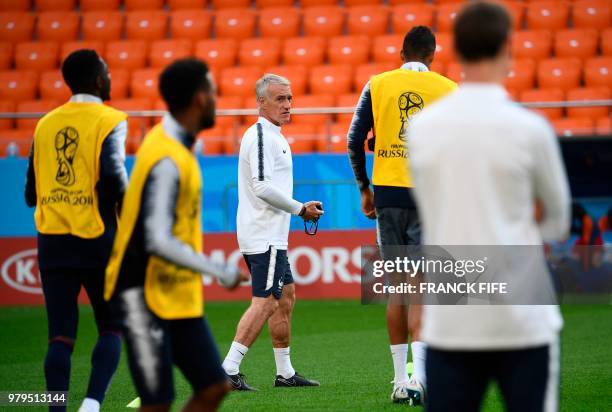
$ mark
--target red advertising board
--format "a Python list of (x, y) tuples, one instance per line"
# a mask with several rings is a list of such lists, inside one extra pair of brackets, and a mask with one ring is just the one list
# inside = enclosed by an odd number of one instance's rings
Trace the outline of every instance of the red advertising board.
[[(290, 237), (288, 254), (296, 285), (296, 292), (299, 298), (312, 299), (340, 298), (358, 298), (360, 291), (360, 246), (375, 243), (375, 235), (373, 231), (361, 230), (349, 231), (321, 231), (315, 236), (309, 236), (302, 232), (291, 232)], [(36, 237), (26, 238), (0, 238), (0, 305), (39, 305), (44, 303), (37, 261)], [(235, 234), (230, 233), (207, 234), (204, 239), (205, 254), (214, 259), (245, 265), (238, 249)], [(230, 292), (219, 286), (215, 280), (203, 277), (205, 300), (234, 300), (250, 298), (250, 284), (243, 284), (237, 290)], [(86, 300), (82, 293), (82, 301)]]

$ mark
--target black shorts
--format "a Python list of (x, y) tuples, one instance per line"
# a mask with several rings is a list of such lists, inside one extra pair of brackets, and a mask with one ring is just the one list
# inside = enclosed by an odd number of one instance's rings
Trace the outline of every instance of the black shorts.
[(252, 254), (244, 255), (245, 260), (252, 277), (252, 296), (256, 297), (267, 298), (272, 294), (277, 300), (281, 298), (283, 286), (294, 282), (289, 262), (287, 256), (287, 250), (279, 249), (271, 245), (267, 252), (258, 254)]
[(376, 208), (377, 220), (377, 243), (380, 245), (421, 245), (421, 226), (417, 210), (410, 208), (382, 207), (384, 208)]
[(213, 338), (205, 319), (201, 317), (172, 320), (161, 319), (151, 312), (146, 304), (143, 289), (138, 286), (121, 292), (112, 300), (113, 307), (121, 316), (128, 357), (128, 363), (134, 384), (143, 405), (170, 404), (175, 396), (173, 380), (173, 364), (179, 368), (195, 392), (225, 381), (227, 377), (222, 367), (219, 355)]
[(103, 298), (105, 270), (101, 269), (72, 269), (65, 269), (41, 270), (41, 280), (47, 314), (49, 340), (61, 336), (75, 339), (77, 334), (78, 316), (78, 298), (81, 288), (84, 287), (91, 303), (93, 310), (98, 333), (120, 333), (119, 320), (113, 317), (108, 303)]

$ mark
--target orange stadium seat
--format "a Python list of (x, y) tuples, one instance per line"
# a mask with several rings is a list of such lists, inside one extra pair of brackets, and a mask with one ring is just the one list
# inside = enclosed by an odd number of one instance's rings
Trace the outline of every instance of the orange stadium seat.
[(34, 70), (38, 71), (49, 70), (57, 68), (58, 64), (59, 49), (57, 43), (44, 41), (46, 42), (30, 42), (17, 44), (15, 50), (15, 68), (22, 70)]
[(221, 95), (229, 96), (254, 97), (254, 89), (255, 83), (263, 73), (259, 68), (249, 67), (232, 67), (221, 70), (221, 77), (219, 86)]
[[(600, 100), (609, 100), (611, 96), (610, 89), (606, 87), (594, 87), (592, 88), (578, 88), (569, 90), (567, 94), (567, 101), (573, 101)], [(610, 110), (608, 106), (591, 106), (593, 107), (576, 108), (568, 107), (567, 109), (568, 117), (574, 118), (585, 117), (593, 119), (611, 115), (610, 114)]]
[(31, 0), (3, 0), (0, 4), (0, 12), (9, 11), (28, 11), (32, 8)]
[(62, 75), (59, 70), (54, 70), (52, 71), (48, 71), (41, 73), (38, 86), (41, 99), (56, 100), (62, 103), (68, 100), (71, 95), (71, 91), (65, 83)]
[(212, 21), (211, 13), (207, 10), (198, 9), (200, 10), (178, 10), (170, 13), (170, 29), (171, 37), (175, 39), (184, 38), (194, 41), (194, 42), (211, 37), (210, 36)]
[(550, 31), (546, 30), (526, 30), (514, 32), (511, 37), (511, 47), (513, 58), (529, 58), (537, 60), (549, 58), (551, 54), (552, 44), (552, 37)]
[(105, 48), (103, 42), (95, 41), (70, 41), (62, 44), (60, 52), (60, 65), (67, 56), (73, 52), (77, 50), (84, 49), (92, 49), (96, 51), (98, 55), (104, 58), (104, 54)]
[(527, 4), (527, 28), (532, 29), (561, 30), (567, 27), (569, 12), (569, 8), (568, 3), (563, 0), (555, 1), (548, 0), (550, 1), (538, 1)]
[(605, 86), (612, 89), (612, 57), (597, 57), (589, 59), (585, 62), (585, 83), (587, 87)]
[[(165, 102), (161, 99), (157, 99), (156, 101), (155, 99), (153, 106), (153, 110), (160, 111), (167, 111), (167, 106)], [(162, 121), (162, 117), (160, 116), (156, 116), (152, 118), (151, 123), (152, 125), (156, 125), (158, 123)]]
[(348, 33), (354, 35), (360, 35), (375, 36), (384, 34), (387, 32), (387, 28), (389, 17), (389, 10), (386, 6), (370, 5), (363, 6), (349, 7), (347, 14), (347, 19)]
[[(213, 128), (209, 129), (203, 130), (198, 134), (197, 138), (202, 141), (202, 154), (209, 155), (218, 155), (224, 153), (224, 142), (226, 138), (225, 127), (216, 124)], [(217, 122), (221, 119), (217, 116)]]
[(514, 30), (519, 30), (523, 27), (525, 11), (525, 7), (522, 3), (511, 0), (505, 1), (498, 1), (498, 3), (502, 5), (507, 11), (510, 15), (512, 20), (512, 26)]
[(605, 135), (609, 136), (612, 135), (612, 118), (609, 116), (605, 116), (607, 117), (600, 118), (596, 120), (595, 131), (596, 135)]
[[(1, 100), (0, 103), (0, 112), (14, 112), (15, 110), (15, 104), (11, 101), (5, 100)], [(0, 119), (0, 130), (8, 130), (13, 128), (13, 119)]]
[(215, 21), (216, 34), (218, 38), (233, 38), (239, 40), (254, 37), (255, 29), (255, 21), (256, 15), (252, 10), (245, 8), (233, 8), (229, 9), (224, 9), (216, 12)]
[(460, 3), (455, 2), (451, 3), (446, 3), (438, 5), (436, 11), (436, 24), (438, 32), (448, 32), (452, 31), (454, 20), (458, 12), (463, 5)]
[(35, 0), (34, 2), (38, 13), (42, 12), (53, 11), (71, 11), (75, 9), (76, 4), (76, 0)]
[(403, 45), (403, 36), (399, 35), (384, 35), (375, 37), (372, 49), (373, 59), (374, 62), (391, 62), (399, 65), (401, 61), (400, 53)]
[(465, 76), (465, 74), (462, 67), (460, 63), (456, 62), (451, 62), (447, 64), (445, 75), (446, 73), (446, 77), (452, 80), (457, 83), (458, 83), (462, 82)]
[(283, 60), (284, 64), (293, 65), (303, 65), (309, 67), (311, 67), (322, 64), (324, 59), (326, 46), (326, 39), (322, 37), (318, 37), (295, 37), (287, 39), (284, 43), (283, 52)]
[(602, 30), (610, 27), (612, 23), (612, 15), (610, 1), (608, 0), (575, 0), (573, 6), (573, 12), (572, 14), (574, 27), (579, 28), (592, 28)]
[(598, 44), (598, 31), (595, 29), (569, 29), (556, 32), (555, 37), (555, 44), (554, 48), (556, 57), (575, 57), (583, 59), (595, 56)]
[[(339, 95), (336, 102), (336, 106), (341, 107), (350, 107), (355, 108), (360, 98), (361, 92), (357, 93), (351, 93), (343, 94)], [(353, 117), (353, 113), (344, 113), (342, 114), (337, 114), (337, 121), (341, 123), (350, 123)]]
[(304, 35), (309, 36), (323, 36), (328, 37), (333, 36), (337, 36), (342, 34), (345, 17), (345, 9), (335, 6), (317, 6), (304, 10)]
[[(150, 118), (142, 117), (128, 116), (128, 140), (126, 147), (128, 153), (135, 153), (140, 144), (141, 138), (149, 127), (150, 125)], [(108, 105), (122, 111), (134, 111), (151, 110), (153, 109), (153, 105), (150, 99), (144, 98), (138, 98), (136, 99), (114, 99), (108, 102)]]
[(323, 6), (337, 5), (339, 1), (335, 0), (300, 0), (300, 5), (304, 8)]
[(111, 80), (111, 99), (122, 99), (127, 98), (128, 94), (128, 89), (130, 81), (130, 71), (123, 69), (116, 69), (109, 72)]
[[(216, 109), (240, 109), (242, 106), (242, 98), (237, 96), (219, 96), (216, 101)], [(241, 116), (217, 116), (215, 124), (216, 126), (227, 127), (240, 124), (241, 120)]]
[(265, 9), (259, 13), (259, 30), (262, 37), (282, 37), (284, 38), (298, 36), (300, 27), (301, 17), (301, 13), (295, 7), (275, 7), (271, 8)]
[(170, 10), (193, 10), (202, 9), (206, 7), (207, 0), (167, 0), (167, 4)]
[[(328, 107), (334, 107), (334, 96), (331, 94), (311, 94), (309, 95), (298, 96), (293, 99), (292, 107), (296, 109), (299, 108)], [(292, 114), (291, 119), (292, 123), (319, 125), (324, 124), (332, 120), (332, 115), (328, 114), (306, 114), (298, 115)], [(284, 134), (284, 127), (283, 132)]]
[(245, 66), (254, 66), (262, 68), (277, 65), (280, 59), (280, 40), (276, 38), (253, 38), (242, 40), (240, 44), (238, 56), (240, 65)]
[(146, 41), (159, 40), (165, 38), (168, 25), (168, 16), (164, 11), (158, 10), (139, 10), (126, 13), (126, 30), (127, 38), (131, 40), (148, 40)]
[(143, 10), (158, 10), (162, 9), (164, 4), (164, 0), (124, 0), (124, 6), (126, 11)]
[(399, 65), (389, 62), (385, 62), (381, 63), (376, 63), (362, 64), (356, 67), (353, 84), (355, 90), (359, 91), (363, 89), (364, 85), (369, 81), (371, 77), (377, 74), (395, 69), (399, 67)]
[(162, 40), (151, 42), (151, 49), (149, 53), (149, 62), (151, 67), (157, 68), (161, 68), (178, 59), (188, 57), (192, 55), (192, 44), (190, 40), (184, 39), (171, 39), (167, 40)]
[(435, 61), (438, 61), (443, 63), (447, 63), (455, 60), (455, 56), (453, 42), (453, 36), (449, 33), (437, 33), (435, 37), (436, 37), (436, 48), (434, 58)]
[[(61, 103), (55, 100), (40, 100), (36, 100), (24, 101), (17, 104), (17, 112), (22, 113), (46, 113), (58, 107)], [(17, 128), (24, 130), (30, 130), (33, 132), (40, 118), (32, 118), (30, 119), (17, 119)]]
[(353, 35), (351, 36), (336, 36), (329, 39), (327, 54), (329, 63), (334, 64), (348, 64), (355, 65), (365, 63), (369, 61), (370, 47), (370, 37), (363, 35)]
[[(513, 93), (531, 89), (533, 88), (536, 76), (536, 65), (533, 60), (527, 59), (512, 59), (511, 67), (504, 83), (508, 90)], [(544, 87), (555, 87), (554, 85)]]
[(38, 14), (37, 31), (39, 40), (64, 42), (77, 40), (78, 35), (80, 19), (78, 14), (74, 12), (44, 12)]
[(316, 132), (316, 128), (314, 124), (309, 124), (291, 123), (284, 126), (282, 132), (290, 146), (292, 154), (310, 153), (314, 151), (315, 143), (317, 135)]
[[(560, 89), (556, 88), (554, 89), (532, 89), (523, 91), (520, 95), (520, 101), (525, 103), (536, 102), (557, 102), (564, 101), (564, 92)], [(551, 120), (561, 118), (563, 115), (563, 108), (541, 108), (535, 109), (534, 107), (534, 111)]]
[[(243, 116), (243, 124), (245, 128), (244, 131), (241, 127), (227, 131), (234, 137), (234, 132), (238, 131), (237, 136), (243, 137), (242, 136), (247, 127), (253, 124), (258, 120), (258, 116), (249, 115), (247, 116)], [(250, 96), (244, 97), (243, 102), (242, 109), (248, 109), (257, 110), (257, 102), (254, 93)], [(229, 146), (225, 148), (227, 153), (232, 153), (234, 149), (230, 148), (233, 146)]]
[(309, 77), (309, 85), (311, 93), (316, 94), (322, 94), (329, 93), (337, 95), (337, 94), (348, 93), (352, 91), (352, 69), (350, 65), (343, 64), (345, 65), (323, 65), (312, 67)]
[(112, 41), (117, 41), (121, 39), (124, 19), (123, 14), (117, 11), (90, 11), (82, 14), (82, 24), (83, 40), (103, 41), (105, 42)]
[(594, 120), (587, 118), (562, 118), (560, 119), (556, 119), (551, 122), (554, 129), (558, 136), (575, 136), (592, 135), (594, 132)]
[(612, 27), (606, 29), (601, 32), (601, 51), (602, 55), (607, 56), (612, 56)]
[(147, 98), (153, 101), (161, 98), (158, 88), (158, 80), (160, 72), (160, 69), (156, 68), (151, 68), (149, 69), (141, 69), (133, 71), (132, 74), (130, 84), (130, 95), (134, 98)]
[(256, 0), (256, 7), (259, 9), (266, 8), (289, 7), (293, 6), (295, 2), (294, 0)]
[(0, 71), (0, 99), (5, 100), (20, 101), (36, 99), (37, 83), (37, 77), (36, 72), (28, 70), (28, 71), (13, 70), (11, 71)]
[(7, 70), (11, 68), (13, 61), (13, 47), (12, 43), (6, 42), (0, 42), (0, 70)]
[(333, 124), (328, 128), (323, 126), (320, 130), (320, 133), (315, 143), (316, 150), (321, 153), (346, 153), (347, 149), (347, 136), (350, 125), (350, 122), (338, 122)]
[(210, 1), (214, 9), (242, 8), (248, 8), (251, 4), (251, 0), (212, 0)]
[(447, 65), (447, 64), (443, 62), (438, 61), (434, 60), (430, 65), (429, 69), (432, 71), (444, 76), (446, 75)]
[(284, 77), (288, 79), (291, 83), (291, 90), (294, 96), (304, 95), (306, 91), (308, 76), (308, 70), (305, 66), (293, 65), (287, 65), (283, 66), (278, 66), (268, 67), (265, 72), (277, 74)]
[(10, 153), (13, 154), (13, 150), (16, 150), (16, 155), (22, 157), (26, 157), (29, 155), (33, 139), (33, 134), (32, 130), (15, 129), (13, 130), (7, 130), (2, 132), (0, 136), (0, 156), (4, 156)]
[(358, 6), (371, 5), (377, 5), (382, 3), (384, 1), (380, 0), (344, 0), (344, 5), (348, 7)]
[(109, 11), (118, 10), (121, 2), (121, 0), (79, 0), (79, 3), (81, 12), (98, 11)]
[(542, 88), (552, 88), (557, 87), (565, 91), (579, 86), (581, 77), (581, 64), (580, 60), (573, 58), (554, 58), (540, 61), (538, 67), (538, 85)]
[(106, 49), (106, 60), (110, 68), (113, 69), (121, 68), (131, 70), (144, 68), (145, 66), (147, 51), (146, 43), (144, 41), (136, 40), (130, 41), (120, 41), (108, 43)]
[(431, 4), (423, 3), (416, 4), (405, 4), (394, 6), (391, 13), (391, 25), (393, 33), (404, 36), (411, 28), (417, 25), (422, 25), (432, 27), (433, 25), (433, 20), (434, 8)]
[(195, 46), (195, 56), (207, 62), (210, 67), (221, 69), (227, 68), (232, 66), (236, 63), (237, 53), (237, 42), (233, 39), (211, 39), (197, 42)]
[(26, 12), (2, 12), (0, 15), (0, 41), (8, 41), (14, 43), (31, 41), (33, 37), (34, 27), (34, 15)]

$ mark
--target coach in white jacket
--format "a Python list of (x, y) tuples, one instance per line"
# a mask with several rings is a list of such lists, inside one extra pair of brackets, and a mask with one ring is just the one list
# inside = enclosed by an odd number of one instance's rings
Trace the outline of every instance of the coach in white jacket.
[[(459, 13), (455, 21), (454, 34), (456, 52), (463, 65), (465, 78), (458, 91), (430, 106), (414, 119), (408, 137), (417, 203), (423, 224), (424, 245), (542, 245), (542, 241), (560, 240), (568, 236), (570, 220), (570, 198), (567, 180), (555, 134), (545, 119), (511, 102), (502, 85), (510, 64), (510, 18), (502, 6), (478, 2), (471, 3)], [(557, 409), (559, 360), (558, 337), (563, 322), (556, 305), (441, 306), (423, 306), (420, 330), (422, 340), (427, 343), (426, 368), (428, 387), (427, 411), (478, 411), (489, 380), (497, 381), (509, 411), (552, 411)], [(535, 217), (534, 203), (541, 207), (541, 216)]]
[(292, 160), (290, 146), (281, 132), (281, 126), (289, 122), (292, 97), (289, 81), (281, 76), (266, 74), (256, 82), (256, 94), (259, 112), (259, 120), (246, 131), (242, 140), (239, 155), (237, 232), (238, 242), (252, 277), (252, 302), (238, 324), (236, 335), (223, 364), (235, 390), (254, 390), (239, 371), (241, 361), (267, 321), (271, 335), (277, 371), (274, 387), (320, 386), (318, 382), (301, 376), (294, 370), (290, 360), (290, 334), (291, 318), (295, 297), (295, 289), (287, 254), (289, 228), (291, 215), (301, 216), (305, 220), (316, 220), (323, 214), (320, 201), (311, 201), (303, 204), (292, 198), (293, 188)]

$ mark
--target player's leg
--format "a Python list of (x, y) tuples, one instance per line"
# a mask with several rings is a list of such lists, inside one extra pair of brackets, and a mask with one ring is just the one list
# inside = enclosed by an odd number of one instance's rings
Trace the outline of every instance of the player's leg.
[(172, 340), (172, 349), (175, 363), (192, 386), (193, 393), (183, 409), (185, 411), (213, 411), (217, 410), (225, 396), (232, 388), (226, 374), (221, 365), (219, 355), (211, 332), (205, 319), (197, 318), (193, 319), (183, 319), (168, 322), (170, 332)]
[(501, 392), (506, 403), (506, 410), (510, 412), (520, 411), (529, 412), (553, 412), (558, 410), (559, 406), (558, 400), (559, 396), (559, 346), (557, 341), (550, 345), (520, 350), (504, 352), (496, 377), (500, 387)]
[(174, 398), (174, 393), (172, 369), (172, 352), (167, 323), (154, 315), (147, 307), (142, 286), (121, 291), (111, 302), (115, 313), (121, 318), (123, 335), (125, 339), (128, 360), (128, 364), (134, 385), (141, 400), (141, 411), (149, 412), (168, 411)]
[(79, 411), (84, 412), (98, 412), (112, 378), (117, 368), (121, 352), (121, 335), (119, 322), (111, 312), (109, 304), (103, 299), (104, 281), (104, 269), (81, 274), (82, 283), (87, 293), (93, 309), (98, 333), (98, 338), (92, 353), (90, 378), (85, 399)]
[[(41, 270), (41, 279), (48, 321), (48, 346), (44, 364), (47, 391), (68, 391), (71, 365), (71, 356), (75, 341), (78, 321), (78, 309), (77, 300), (81, 285), (77, 276), (69, 270)], [(49, 407), (53, 411), (62, 411), (66, 410), (65, 406)]]

